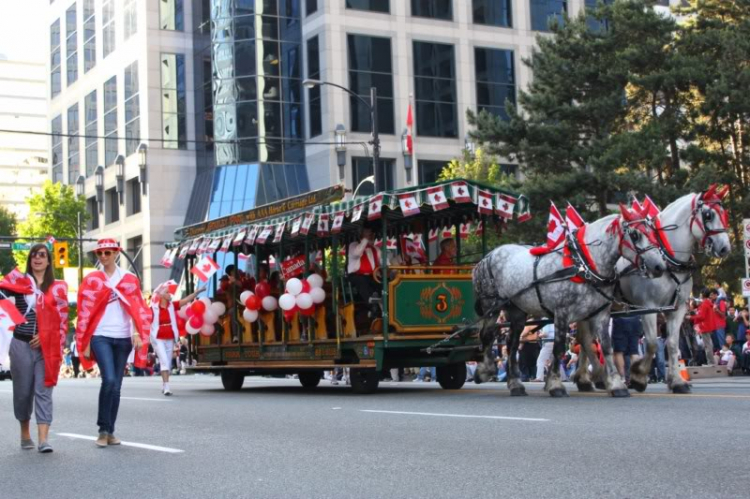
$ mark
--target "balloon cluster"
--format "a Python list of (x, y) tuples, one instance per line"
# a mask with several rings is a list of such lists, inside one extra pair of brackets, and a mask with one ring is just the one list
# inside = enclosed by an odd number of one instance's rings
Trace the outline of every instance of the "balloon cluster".
[(224, 304), (220, 302), (212, 303), (209, 298), (204, 297), (182, 307), (178, 312), (178, 316), (186, 321), (185, 329), (189, 334), (194, 335), (199, 333), (204, 336), (212, 336), (215, 332), (215, 324), (218, 320), (220, 316), (226, 312), (226, 308)]
[(304, 316), (312, 316), (315, 310), (315, 306), (324, 302), (326, 295), (323, 289), (324, 280), (319, 274), (312, 274), (303, 280), (295, 278), (289, 279), (286, 284), (286, 293), (280, 296), (279, 301), (279, 306), (284, 312), (285, 321), (290, 322), (293, 318), (295, 313), (299, 312)]
[(240, 296), (240, 301), (244, 304), (245, 308), (243, 313), (243, 317), (247, 322), (252, 323), (258, 319), (259, 312), (261, 308), (267, 311), (274, 311), (278, 306), (276, 298), (270, 295), (270, 285), (266, 282), (261, 282), (256, 285), (254, 294), (252, 291), (244, 291)]

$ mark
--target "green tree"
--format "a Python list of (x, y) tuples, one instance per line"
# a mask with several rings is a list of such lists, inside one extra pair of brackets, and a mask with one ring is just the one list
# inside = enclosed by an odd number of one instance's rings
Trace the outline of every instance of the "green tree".
[[(15, 214), (4, 207), (0, 207), (0, 235), (5, 236), (14, 236), (16, 233), (17, 220)], [(12, 270), (15, 266), (15, 262), (11, 250), (2, 249), (0, 252), (0, 274), (6, 273)]]
[[(29, 208), (29, 217), (27, 221), (19, 224), (18, 231), (19, 236), (32, 239), (44, 239), (52, 235), (55, 239), (68, 238), (73, 239), (77, 237), (78, 217), (80, 213), (82, 227), (88, 219), (85, 202), (76, 198), (73, 187), (47, 181), (43, 184), (41, 193), (32, 195), (28, 200)], [(70, 244), (70, 265), (78, 265), (78, 252), (75, 244)], [(14, 252), (15, 258), (19, 265), (24, 265), (27, 257), (27, 252)]]

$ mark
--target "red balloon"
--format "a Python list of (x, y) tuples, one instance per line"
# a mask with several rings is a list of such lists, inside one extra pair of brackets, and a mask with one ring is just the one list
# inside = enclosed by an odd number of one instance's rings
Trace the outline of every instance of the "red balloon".
[(300, 313), (304, 316), (313, 316), (315, 313), (315, 308), (314, 306), (307, 309), (300, 310)]
[(187, 306), (185, 310), (185, 313), (189, 319), (191, 317), (195, 314), (191, 306)]
[(194, 315), (202, 316), (206, 310), (206, 306), (204, 302), (202, 301), (195, 301), (191, 306), (190, 308), (192, 309)]
[(285, 322), (290, 322), (293, 320), (296, 313), (296, 310), (290, 310), (288, 311), (284, 311), (284, 319), (287, 321)]
[(302, 280), (302, 289), (301, 293), (309, 293), (311, 289), (311, 286), (309, 282), (305, 279), (306, 280)]
[(255, 295), (259, 297), (261, 300), (266, 297), (270, 295), (270, 286), (267, 282), (263, 281), (258, 283), (255, 287)]
[(189, 322), (191, 326), (195, 329), (199, 329), (203, 326), (204, 322), (203, 317), (199, 315), (195, 315), (190, 318)]
[(257, 311), (261, 308), (262, 302), (261, 298), (257, 295), (252, 295), (246, 300), (245, 305), (248, 309), (255, 311)]

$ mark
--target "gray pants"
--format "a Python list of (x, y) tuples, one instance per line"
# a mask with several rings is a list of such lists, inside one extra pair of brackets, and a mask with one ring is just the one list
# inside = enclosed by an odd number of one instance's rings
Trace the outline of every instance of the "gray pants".
[(44, 383), (45, 373), (44, 360), (40, 349), (31, 348), (28, 343), (12, 338), (10, 346), (9, 355), (11, 362), (11, 370), (13, 385), (13, 391), (14, 413), (17, 420), (24, 422), (31, 420), (32, 409), (34, 410), (37, 424), (51, 424), (53, 408), (52, 399), (53, 387), (46, 387)]
[(714, 348), (712, 339), (711, 334), (713, 333), (702, 333), (702, 337), (704, 345), (704, 349), (706, 356), (707, 361), (707, 365), (713, 366), (715, 364), (714, 353)]

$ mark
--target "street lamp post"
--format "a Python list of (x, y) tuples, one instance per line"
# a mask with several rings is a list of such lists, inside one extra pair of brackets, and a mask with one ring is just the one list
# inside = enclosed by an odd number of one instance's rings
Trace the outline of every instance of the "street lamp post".
[[(78, 280), (79, 288), (83, 278), (83, 230), (82, 225), (81, 212), (78, 210), (77, 217), (78, 252)], [(79, 200), (85, 199), (85, 177), (81, 174), (76, 181), (76, 193)]]
[(147, 157), (148, 147), (146, 143), (141, 143), (138, 147), (137, 151), (138, 153), (139, 177), (139, 181), (141, 185), (142, 189), (142, 194), (145, 195), (146, 193), (147, 171)]
[(98, 207), (98, 211), (100, 215), (103, 212), (104, 194), (104, 167), (100, 165), (96, 168), (95, 175), (96, 197)]
[(343, 182), (345, 177), (346, 155), (347, 147), (346, 142), (347, 138), (345, 126), (339, 123), (335, 129), (335, 148), (337, 155), (337, 164), (339, 168), (339, 180)]
[[(378, 128), (377, 97), (377, 91), (376, 87), (370, 87), (370, 101), (369, 103), (362, 97), (348, 88), (331, 82), (311, 79), (305, 79), (302, 84), (307, 88), (311, 89), (317, 86), (329, 85), (345, 91), (359, 100), (369, 110), (371, 123), (371, 139), (370, 143), (373, 149), (372, 155), (373, 171), (373, 175), (377, 180), (378, 176), (380, 153), (380, 142)], [(375, 181), (376, 190), (377, 192), (377, 181)]]
[(125, 157), (122, 155), (118, 155), (115, 160), (116, 168), (116, 187), (118, 195), (119, 204), (122, 205), (124, 198), (124, 187), (125, 165)]

